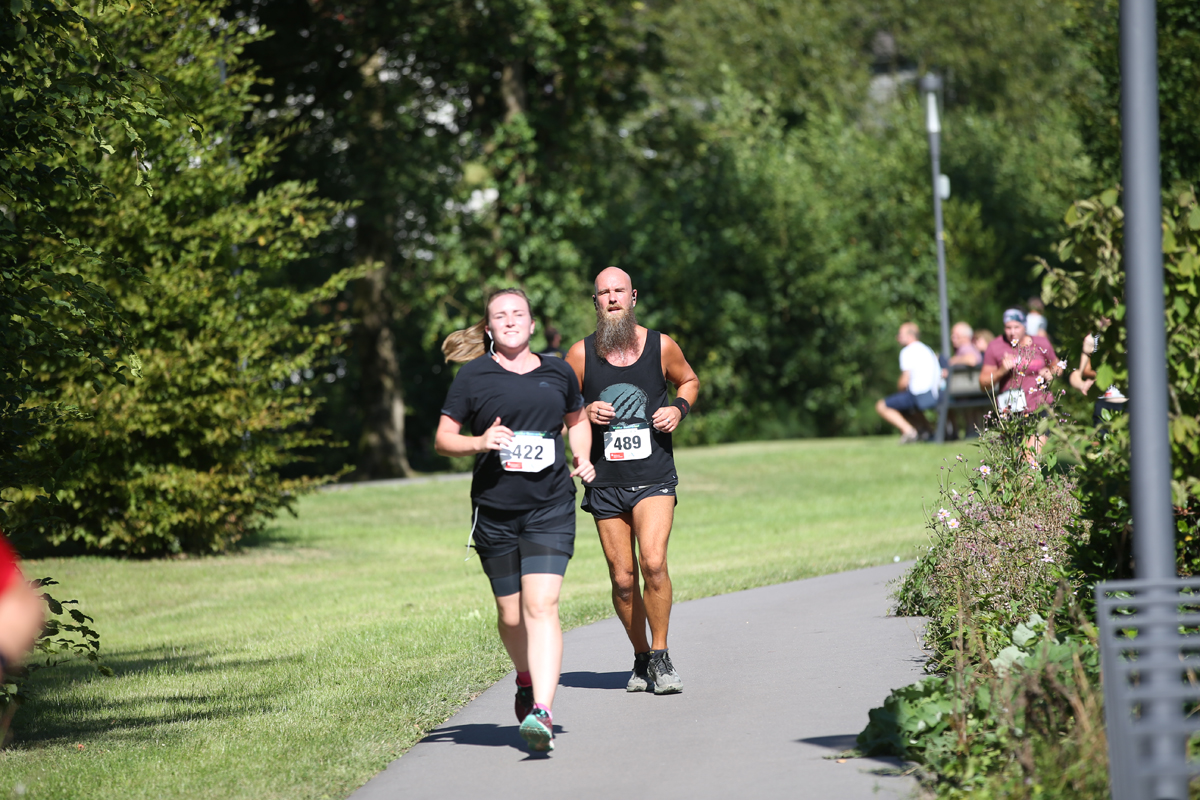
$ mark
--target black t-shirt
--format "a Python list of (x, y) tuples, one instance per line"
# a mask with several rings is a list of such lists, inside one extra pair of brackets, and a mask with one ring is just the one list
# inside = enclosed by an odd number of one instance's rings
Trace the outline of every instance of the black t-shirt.
[(583, 408), (583, 400), (574, 371), (564, 360), (542, 356), (540, 366), (523, 375), (506, 370), (486, 354), (465, 364), (458, 373), (450, 389), (441, 413), (468, 427), (474, 436), (482, 435), (499, 416), (502, 425), (514, 431), (538, 431), (552, 433), (555, 450), (554, 465), (535, 473), (504, 471), (497, 450), (476, 455), (471, 494), (474, 503), (489, 508), (508, 510), (529, 510), (559, 503), (574, 497), (575, 486), (566, 463), (564, 442), (561, 433), (564, 415)]

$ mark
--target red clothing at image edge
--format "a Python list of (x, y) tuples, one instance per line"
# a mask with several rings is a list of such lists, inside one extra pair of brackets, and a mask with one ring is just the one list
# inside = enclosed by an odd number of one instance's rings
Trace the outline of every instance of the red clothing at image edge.
[(7, 541), (6, 537), (0, 532), (0, 596), (8, 591), (16, 580), (20, 580), (22, 577), (18, 567), (16, 554)]
[(1037, 378), (1040, 370), (1054, 365), (1058, 359), (1049, 340), (1041, 336), (1032, 336), (1032, 346), (1025, 348), (1015, 347), (1001, 336), (993, 339), (984, 353), (983, 366), (1001, 367), (1005, 356), (1011, 354), (1019, 358), (1013, 370), (1004, 377), (996, 388), (997, 393), (1020, 387), (1026, 396), (1027, 407), (1031, 410), (1052, 401), (1052, 396), (1048, 391), (1037, 389)]

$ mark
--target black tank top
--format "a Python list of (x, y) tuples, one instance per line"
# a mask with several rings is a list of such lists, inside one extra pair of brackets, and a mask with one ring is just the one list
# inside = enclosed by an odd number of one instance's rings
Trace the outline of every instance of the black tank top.
[[(668, 404), (668, 394), (661, 361), (661, 333), (649, 330), (642, 355), (630, 366), (614, 366), (595, 352), (594, 334), (585, 338), (585, 364), (583, 394), (585, 404), (599, 400), (613, 404), (617, 416), (611, 426), (592, 425), (593, 436), (591, 459), (598, 476), (589, 486), (600, 487), (627, 487), (651, 485), (676, 480), (671, 434), (658, 431), (652, 425), (653, 412)], [(649, 426), (651, 454), (643, 459), (619, 461), (605, 460), (605, 436), (616, 425), (645, 424)]]

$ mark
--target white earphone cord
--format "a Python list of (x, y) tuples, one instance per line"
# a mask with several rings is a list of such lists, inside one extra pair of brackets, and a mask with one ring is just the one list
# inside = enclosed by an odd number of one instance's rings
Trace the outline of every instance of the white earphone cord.
[(473, 534), (476, 527), (479, 512), (479, 508), (477, 505), (474, 510), (472, 525), (468, 537), (466, 545), (467, 554), (463, 562), (469, 561), (471, 557), (471, 553)]

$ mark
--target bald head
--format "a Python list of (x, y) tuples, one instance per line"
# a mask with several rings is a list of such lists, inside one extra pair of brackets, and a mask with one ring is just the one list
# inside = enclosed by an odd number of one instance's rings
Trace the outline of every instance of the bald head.
[(627, 294), (632, 291), (632, 284), (631, 277), (623, 270), (614, 266), (610, 266), (600, 272), (595, 279), (595, 288), (598, 295), (602, 288), (622, 287)]

